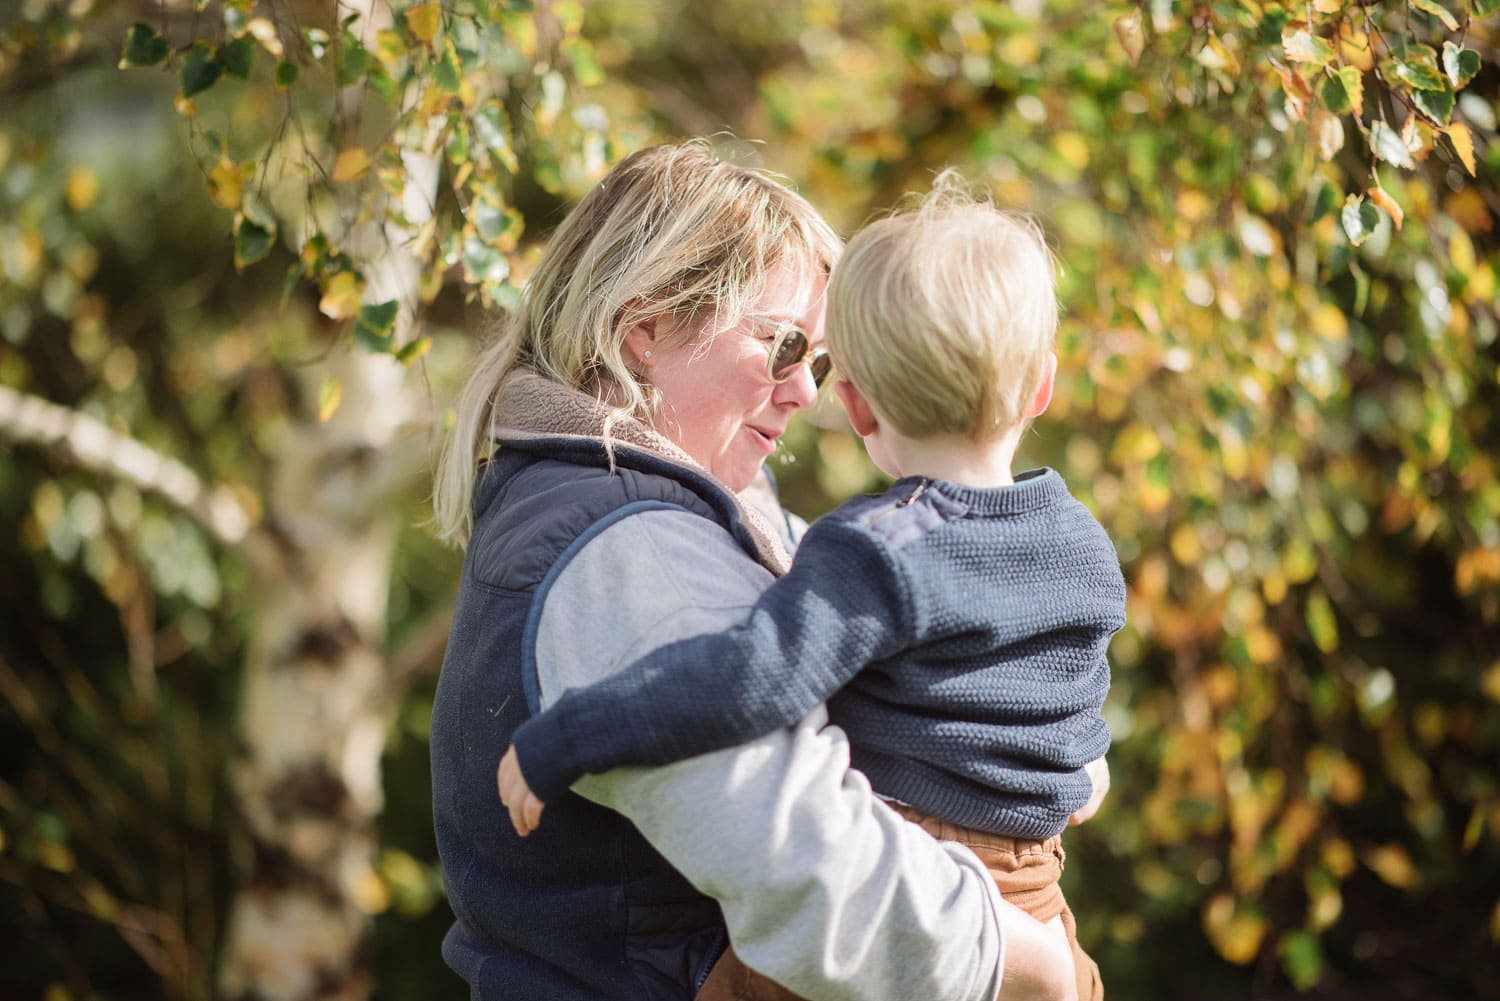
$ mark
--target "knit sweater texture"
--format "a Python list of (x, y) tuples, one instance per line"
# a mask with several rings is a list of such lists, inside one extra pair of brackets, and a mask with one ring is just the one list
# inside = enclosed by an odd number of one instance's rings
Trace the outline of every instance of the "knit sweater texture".
[(799, 720), (821, 702), (850, 738), (853, 762), (881, 794), (962, 826), (1015, 837), (1044, 838), (1060, 832), (1092, 791), (1084, 766), (1106, 752), (1110, 736), (1100, 711), (1110, 684), (1106, 645), (1124, 623), (1125, 590), (1115, 549), (1097, 520), (1070, 493), (1058, 473), (1045, 469), (1024, 474), (1009, 486), (979, 489), (941, 480), (905, 478), (882, 494), (855, 498), (813, 524), (800, 544), (791, 570), (764, 593), (745, 622), (727, 631), (665, 645), (601, 683), (566, 692), (550, 709), (526, 722), (513, 736), (522, 770), (537, 796), (551, 802), (581, 776), (628, 764), (658, 765), (735, 745)]

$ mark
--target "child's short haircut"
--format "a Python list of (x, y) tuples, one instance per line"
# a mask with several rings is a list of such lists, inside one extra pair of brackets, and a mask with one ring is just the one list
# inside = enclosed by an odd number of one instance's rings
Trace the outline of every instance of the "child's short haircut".
[(1021, 423), (1045, 372), (1057, 328), (1056, 262), (1039, 227), (1027, 217), (1002, 211), (968, 193), (953, 170), (940, 173), (931, 192), (918, 206), (870, 224), (850, 241), (830, 281), (826, 339), (837, 367), (899, 432), (912, 438), (956, 432), (982, 442)]

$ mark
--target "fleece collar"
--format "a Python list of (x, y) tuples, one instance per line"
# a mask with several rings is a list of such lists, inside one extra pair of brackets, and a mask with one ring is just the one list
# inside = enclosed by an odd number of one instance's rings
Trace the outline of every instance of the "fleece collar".
[[(503, 443), (558, 438), (604, 442), (604, 429), (613, 411), (594, 397), (544, 377), (528, 369), (516, 369), (502, 381), (495, 407), (495, 425), (498, 439)], [(780, 509), (766, 476), (758, 477), (753, 485), (736, 495), (678, 446), (647, 425), (631, 417), (616, 417), (609, 426), (608, 441), (617, 450), (636, 450), (677, 465), (710, 482), (732, 500), (757, 549), (758, 560), (777, 574), (784, 573), (791, 562), (785, 547), (767, 520), (780, 517)]]

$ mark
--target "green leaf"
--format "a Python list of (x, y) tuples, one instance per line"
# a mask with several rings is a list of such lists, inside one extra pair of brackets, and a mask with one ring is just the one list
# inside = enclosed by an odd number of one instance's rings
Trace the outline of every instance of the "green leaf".
[(274, 227), (267, 228), (240, 214), (236, 219), (234, 230), (234, 251), (235, 267), (241, 269), (266, 257), (274, 245), (275, 239)]
[(441, 55), (433, 68), (433, 79), (439, 90), (445, 93), (458, 94), (461, 83), (461, 72), (459, 62), (452, 41), (445, 39)]
[(1337, 622), (1331, 605), (1325, 593), (1319, 588), (1312, 592), (1307, 601), (1305, 616), (1309, 632), (1318, 648), (1325, 653), (1330, 653), (1338, 648), (1339, 640)]
[(1451, 12), (1435, 0), (1407, 0), (1412, 7), (1439, 18), (1449, 31), (1457, 31), (1459, 26), (1458, 22)]
[(1340, 217), (1343, 228), (1353, 246), (1359, 246), (1373, 234), (1380, 220), (1379, 212), (1375, 205), (1359, 195), (1350, 194), (1346, 198)]
[(184, 98), (190, 98), (210, 88), (221, 76), (223, 68), (215, 58), (212, 48), (205, 42), (199, 41), (193, 45), (185, 57), (180, 76), (182, 94)]
[(1415, 164), (1410, 152), (1398, 133), (1383, 121), (1377, 120), (1371, 124), (1369, 136), (1370, 146), (1375, 155), (1386, 162), (1404, 169), (1415, 169)]
[(1435, 65), (1424, 60), (1411, 60), (1395, 62), (1395, 76), (1415, 89), (1425, 91), (1443, 90), (1449, 85)]
[(504, 232), (507, 225), (507, 218), (503, 209), (486, 201), (477, 201), (471, 206), (470, 215), (481, 238), (487, 242), (495, 242)]
[(219, 45), (215, 53), (215, 61), (222, 66), (224, 73), (246, 81), (249, 77), (253, 58), (253, 43), (249, 37), (240, 37)]
[(584, 87), (596, 86), (604, 81), (605, 75), (594, 53), (592, 45), (588, 41), (581, 39), (571, 39), (563, 43), (562, 48), (570, 62), (575, 80)]
[(1362, 115), (1363, 103), (1363, 88), (1362, 75), (1356, 67), (1344, 67), (1324, 78), (1320, 86), (1320, 97), (1325, 108), (1335, 114), (1344, 114), (1352, 111), (1357, 116)]
[(337, 410), (342, 400), (343, 390), (341, 382), (330, 376), (324, 378), (320, 387), (318, 413), (320, 422), (327, 422)]
[(129, 26), (118, 68), (128, 68), (150, 66), (159, 64), (166, 60), (170, 52), (170, 46), (166, 39), (145, 21), (136, 21)]
[(1418, 109), (1440, 125), (1446, 128), (1449, 123), (1455, 103), (1455, 94), (1450, 88), (1441, 91), (1419, 90), (1413, 92), (1412, 97)]
[(287, 61), (277, 63), (274, 74), (275, 84), (280, 89), (287, 89), (296, 83), (300, 75), (300, 69), (297, 64)]
[(399, 312), (399, 303), (396, 299), (382, 303), (362, 305), (354, 329), (356, 343), (365, 350), (377, 353), (384, 353), (390, 350), (395, 321)]
[(337, 76), (339, 85), (346, 87), (357, 83), (365, 76), (369, 62), (369, 53), (352, 34), (345, 33), (341, 50), (341, 59), (338, 67)]
[(480, 108), (473, 116), (472, 121), (473, 131), (478, 139), (500, 162), (505, 168), (513, 173), (519, 169), (517, 157), (509, 141), (511, 126), (503, 106), (492, 100)]
[(1286, 57), (1293, 62), (1309, 64), (1316, 67), (1325, 65), (1333, 59), (1335, 54), (1332, 46), (1327, 41), (1303, 27), (1283, 35), (1283, 47)]
[(1470, 5), (1471, 13), (1473, 17), (1485, 17), (1500, 10), (1500, 0), (1471, 0)]
[(1460, 47), (1451, 42), (1445, 42), (1442, 55), (1443, 66), (1454, 89), (1459, 91), (1478, 74), (1481, 64), (1481, 59), (1478, 52)]
[(1328, 214), (1337, 210), (1341, 193), (1337, 187), (1326, 182), (1321, 183), (1309, 209), (1309, 224), (1315, 223)]
[(1323, 974), (1324, 959), (1320, 943), (1316, 935), (1302, 930), (1297, 930), (1284, 934), (1278, 946), (1283, 968), (1298, 991), (1308, 991), (1318, 983)]
[(408, 343), (396, 352), (396, 358), (401, 364), (405, 365), (423, 356), (429, 352), (433, 343), (431, 337), (422, 337)]
[(464, 241), (462, 259), (466, 280), (476, 283), (496, 283), (504, 280), (509, 275), (509, 265), (503, 254), (480, 239), (470, 238)]
[(1258, 25), (1259, 44), (1268, 47), (1275, 44), (1282, 37), (1285, 26), (1291, 19), (1291, 13), (1283, 8), (1275, 7), (1265, 12)]

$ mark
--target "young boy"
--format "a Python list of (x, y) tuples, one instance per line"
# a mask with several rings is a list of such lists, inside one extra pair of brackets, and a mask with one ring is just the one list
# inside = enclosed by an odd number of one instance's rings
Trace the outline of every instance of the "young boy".
[(669, 644), (595, 686), (571, 691), (517, 731), (498, 778), (519, 833), (530, 833), (543, 807), (581, 776), (628, 764), (662, 764), (738, 744), (799, 720), (821, 702), (849, 736), (852, 762), (896, 809), (940, 838), (966, 842), (989, 865), (1003, 896), (1064, 931), (1075, 957), (1080, 999), (1103, 998), (1096, 967), (1078, 947), (1072, 917), (1056, 884), (1062, 867), (1061, 830), (1090, 800), (1110, 738), (1100, 710), (1110, 684), (1106, 645), (1123, 624), (1125, 591), (1116, 553), (1102, 527), (1048, 468), (1011, 476), (1019, 436), (1050, 401), (1056, 367), (1054, 261), (1037, 227), (962, 195), (945, 175), (920, 208), (877, 221), (852, 239), (830, 281), (826, 340), (838, 373), (837, 394), (875, 464), (897, 480), (884, 494), (854, 498), (812, 525), (800, 544), (792, 569), (765, 591), (742, 626)]

